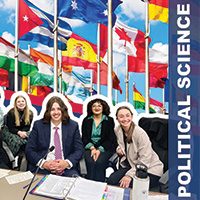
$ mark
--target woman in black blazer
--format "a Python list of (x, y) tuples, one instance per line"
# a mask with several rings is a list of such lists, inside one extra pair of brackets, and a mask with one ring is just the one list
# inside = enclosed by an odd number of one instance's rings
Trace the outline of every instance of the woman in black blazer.
[(82, 123), (82, 138), (85, 149), (85, 157), (87, 169), (87, 178), (92, 180), (99, 181), (105, 181), (105, 171), (108, 164), (109, 159), (115, 151), (117, 144), (116, 137), (114, 131), (114, 122), (113, 118), (109, 117), (110, 109), (108, 105), (104, 100), (100, 99), (94, 99), (88, 103), (87, 108), (87, 115), (84, 119)]

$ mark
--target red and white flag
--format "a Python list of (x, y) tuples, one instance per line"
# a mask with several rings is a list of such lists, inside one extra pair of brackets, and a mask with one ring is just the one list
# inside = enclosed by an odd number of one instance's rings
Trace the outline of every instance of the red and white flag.
[[(145, 49), (145, 34), (141, 31), (137, 29), (130, 27), (124, 24), (118, 20), (113, 28), (113, 49), (114, 51), (123, 52), (129, 55), (135, 56), (144, 57)], [(103, 48), (107, 48), (107, 40), (108, 34), (107, 27), (101, 24), (100, 29), (101, 47), (101, 51)]]
[(24, 1), (25, 0), (19, 0), (19, 16), (18, 20), (19, 26), (19, 38), (21, 37), (28, 32), (34, 28), (43, 24), (43, 21), (30, 9)]

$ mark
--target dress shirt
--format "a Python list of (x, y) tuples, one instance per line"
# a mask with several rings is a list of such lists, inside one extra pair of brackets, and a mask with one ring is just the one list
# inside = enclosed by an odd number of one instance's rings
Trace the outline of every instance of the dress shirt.
[[(55, 131), (55, 127), (58, 127), (58, 131), (57, 129), (58, 132), (61, 146), (62, 156), (63, 161), (64, 159), (63, 151), (62, 138), (62, 123), (61, 123), (57, 126), (55, 126), (51, 121), (51, 129), (50, 140), (50, 144), (49, 149), (51, 146), (55, 146), (54, 143), (54, 137)], [(51, 160), (55, 160), (55, 148), (53, 151), (48, 153), (47, 158), (43, 160), (40, 166), (40, 168), (44, 169), (41, 166), (43, 165), (45, 161)], [(69, 167), (66, 169), (69, 169), (73, 167), (73, 164), (67, 159), (65, 160), (69, 163)], [(36, 164), (39, 165), (40, 161), (39, 159), (39, 162)]]

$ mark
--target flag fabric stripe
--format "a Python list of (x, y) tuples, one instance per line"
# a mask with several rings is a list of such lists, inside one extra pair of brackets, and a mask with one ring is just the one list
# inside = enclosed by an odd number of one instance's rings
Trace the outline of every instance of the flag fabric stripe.
[[(133, 89), (134, 91), (133, 98), (134, 104), (136, 109), (145, 109), (145, 99), (142, 95), (136, 88), (134, 85)], [(163, 107), (163, 103), (160, 102), (154, 99), (150, 98), (150, 105), (155, 105), (153, 106)], [(153, 109), (155, 113), (155, 110), (150, 106), (150, 111), (153, 111)]]
[[(14, 45), (10, 43), (1, 37), (0, 38), (0, 68), (6, 69), (7, 70), (11, 72), (14, 72), (14, 65), (15, 53), (15, 49)], [(24, 52), (20, 49), (19, 51), (18, 60), (18, 66), (19, 74), (25, 76), (33, 74), (37, 72), (37, 64)]]
[(154, 4), (162, 7), (168, 8), (168, 0), (150, 0), (149, 2), (150, 4)]
[(164, 6), (166, 6), (165, 4), (161, 5), (151, 4), (150, 2), (149, 7), (149, 19), (152, 20), (158, 20), (164, 22), (164, 23), (168, 23), (168, 4), (167, 7)]
[(4, 69), (0, 69), (0, 86), (5, 87), (9, 87), (9, 86), (8, 71)]

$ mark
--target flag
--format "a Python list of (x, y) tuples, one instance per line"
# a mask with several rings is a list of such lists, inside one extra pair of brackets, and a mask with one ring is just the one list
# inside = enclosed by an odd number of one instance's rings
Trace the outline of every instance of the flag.
[[(96, 52), (97, 50), (97, 46), (88, 41), (73, 33), (71, 38), (69, 39), (67, 43), (67, 47), (68, 47), (66, 51), (62, 51), (62, 65), (64, 69), (70, 65), (75, 66), (81, 66), (85, 68), (83, 69), (89, 69), (93, 70), (93, 83), (96, 83), (97, 79), (97, 56)], [(100, 84), (107, 85), (107, 74), (107, 64), (103, 62), (101, 62), (100, 71), (102, 79)], [(113, 71), (113, 88), (120, 90), (121, 93), (122, 91), (119, 85), (120, 82), (115, 73)], [(102, 50), (101, 55), (103, 55), (106, 53)]]
[[(103, 85), (107, 85), (107, 81), (108, 67), (107, 65), (103, 60), (100, 65), (100, 84)], [(114, 71), (112, 73), (112, 82), (113, 88), (119, 90), (122, 95), (122, 90), (120, 86), (120, 81)], [(97, 70), (93, 70), (93, 83), (95, 83), (96, 85), (97, 81)]]
[(87, 70), (82, 67), (73, 67), (72, 70), (72, 72), (71, 72), (74, 77), (76, 78), (86, 86), (91, 87), (92, 79), (91, 81), (92, 75), (92, 70)]
[[(156, 50), (150, 49), (149, 52), (149, 71), (150, 83), (150, 87), (158, 87), (163, 88), (165, 84), (165, 81), (162, 79), (166, 79), (168, 75), (168, 70), (167, 72), (168, 64), (168, 60), (166, 55)], [(144, 73), (145, 71), (145, 57), (141, 58), (133, 56), (128, 56), (128, 70), (129, 72)]]
[[(141, 31), (137, 29), (130, 27), (117, 20), (115, 25), (113, 28), (113, 49), (118, 52), (124, 52), (124, 53), (129, 55), (136, 56), (144, 57), (145, 49), (145, 34)], [(103, 50), (107, 49), (108, 39), (108, 34), (107, 27), (103, 25), (100, 25), (100, 40), (101, 50)]]
[(67, 49), (64, 51), (62, 51), (62, 65), (67, 65), (82, 66), (86, 67), (91, 63), (96, 64), (97, 62), (97, 56), (96, 52), (97, 48), (96, 45), (95, 45), (88, 41), (73, 33), (70, 39), (68, 40), (67, 45)]
[[(54, 26), (54, 17), (48, 13), (47, 13), (30, 2), (31, 1), (25, 0), (20, 0), (20, 2), (25, 2), (19, 8), (19, 33), (23, 33), (24, 35), (19, 39), (21, 40), (25, 40), (37, 42), (41, 43), (48, 46), (49, 47), (53, 47), (54, 45), (54, 38), (53, 34)], [(69, 24), (60, 18), (58, 21), (58, 49), (62, 50), (67, 48), (66, 47), (66, 43), (72, 32), (71, 33), (71, 28)], [(23, 24), (24, 26), (24, 19), (24, 15), (27, 22), (28, 19), (28, 23), (33, 22), (38, 20), (38, 17), (42, 22), (39, 26), (33, 27), (28, 33), (28, 28), (25, 33), (24, 29)], [(36, 14), (34, 16), (29, 12)]]
[(152, 20), (158, 20), (164, 22), (164, 23), (168, 23), (168, 0), (150, 0), (149, 3), (149, 19)]
[[(86, 23), (90, 22), (95, 23), (101, 23), (107, 25), (108, 23), (108, 13), (107, 0), (70, 0), (59, 0), (58, 3), (58, 16), (60, 17), (64, 17), (74, 19), (79, 19), (86, 22)], [(118, 0), (114, 0), (113, 6), (113, 10), (122, 2)], [(112, 12), (113, 26), (116, 20), (116, 16), (114, 12)]]
[(8, 71), (4, 69), (1, 69), (0, 67), (0, 86), (4, 87), (8, 87), (9, 85)]
[(19, 0), (19, 6), (20, 10), (19, 15), (19, 27), (23, 27), (24, 28), (19, 28), (19, 38), (23, 36), (25, 34), (34, 28), (43, 24), (43, 21), (28, 7), (24, 1), (25, 0)]
[(166, 77), (161, 78), (163, 77), (160, 78), (155, 76), (156, 75), (151, 75), (150, 73), (150, 77), (149, 86), (153, 88), (164, 88), (165, 84), (165, 80), (168, 78)]
[[(14, 68), (15, 62), (15, 46), (7, 41), (1, 37), (0, 38), (0, 68), (2, 68), (10, 72), (14, 72), (15, 70), (15, 66)], [(38, 69), (37, 70), (37, 65), (25, 52), (20, 49), (19, 48), (18, 63), (18, 71), (19, 75), (23, 76), (27, 76), (36, 73)]]
[[(52, 57), (48, 55), (33, 49), (32, 47), (30, 50), (30, 54), (31, 56), (37, 64), (38, 68), (38, 72), (31, 76), (30, 79), (30, 83), (31, 85), (40, 86), (48, 86), (52, 88), (53, 88), (54, 84), (54, 66), (53, 68), (54, 62), (53, 57)], [(62, 83), (64, 89), (65, 91), (67, 87), (67, 83), (63, 82)]]
[(33, 95), (39, 97), (45, 97), (52, 92), (53, 92), (53, 89), (47, 86), (31, 86), (31, 95)]
[[(133, 96), (133, 100), (134, 104), (133, 104), (136, 109), (141, 109), (145, 110), (145, 99), (142, 95), (136, 88), (137, 87), (133, 86), (134, 93)], [(151, 113), (155, 113), (156, 111), (152, 108), (151, 104), (152, 105), (159, 107), (163, 107), (163, 104), (160, 102), (154, 99), (150, 98), (150, 111)]]
[[(38, 63), (38, 69), (39, 69), (38, 73), (33, 76), (32, 75), (30, 79), (31, 81), (31, 85), (40, 86), (49, 86), (53, 89), (54, 76), (53, 57), (50, 56), (41, 52), (31, 49), (30, 51), (31, 55)], [(76, 95), (78, 97), (78, 101), (81, 102), (87, 98), (89, 94), (88, 89), (87, 91), (86, 85), (88, 80), (84, 80), (86, 79), (83, 74), (83, 71), (81, 75), (80, 72), (72, 72), (73, 70), (67, 73), (63, 71), (62, 74), (62, 91), (63, 91), (65, 95), (73, 96), (73, 99)], [(86, 84), (84, 82), (87, 82)]]
[[(97, 57), (97, 47), (96, 45), (77, 35), (73, 33), (70, 38), (67, 42), (67, 49), (64, 51), (62, 51), (62, 65), (65, 66), (71, 65), (76, 66), (84, 66), (86, 69), (88, 65), (95, 67), (96, 69)], [(101, 57), (105, 55), (105, 51), (101, 51), (100, 55)], [(90, 65), (91, 63), (94, 65)]]

